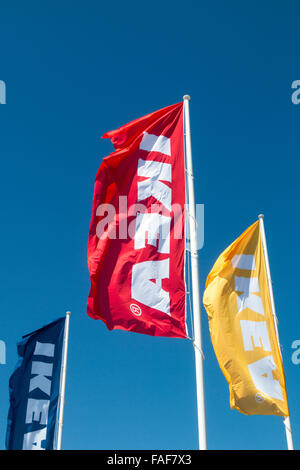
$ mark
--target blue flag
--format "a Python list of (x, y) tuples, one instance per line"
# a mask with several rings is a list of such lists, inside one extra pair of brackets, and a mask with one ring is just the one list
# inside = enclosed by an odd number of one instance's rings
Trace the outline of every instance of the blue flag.
[(17, 344), (19, 360), (9, 382), (10, 404), (6, 437), (6, 450), (53, 450), (59, 392), (65, 317), (63, 317), (37, 330), (22, 337), (22, 341)]

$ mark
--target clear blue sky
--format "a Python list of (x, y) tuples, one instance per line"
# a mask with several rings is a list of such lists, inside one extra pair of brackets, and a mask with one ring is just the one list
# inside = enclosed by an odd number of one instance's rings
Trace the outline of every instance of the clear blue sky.
[[(0, 365), (0, 448), (4, 449), (8, 401), (8, 380), (17, 360), (16, 343), (22, 335), (44, 325), (71, 310), (70, 335), (63, 445), (64, 449), (197, 449), (197, 429), (194, 358), (193, 345), (188, 340), (157, 338), (119, 331), (109, 332), (103, 323), (87, 317), (86, 306), (90, 283), (87, 265), (87, 239), (91, 213), (94, 179), (102, 158), (112, 150), (111, 142), (101, 139), (102, 134), (144, 114), (180, 101), (185, 93), (190, 94), (191, 126), (197, 202), (205, 204), (205, 243), (200, 255), (201, 296), (204, 288), (206, 277), (218, 255), (263, 212), (268, 244), (295, 446), (300, 449), (299, 365), (292, 364), (292, 342), (300, 337), (299, 302), (299, 137), (300, 107), (291, 102), (291, 82), (300, 78), (299, 45), (299, 3), (275, 1), (143, 2), (54, 0), (50, 2), (1, 0), (0, 37), (0, 77), (7, 85), (7, 105), (0, 105), (1, 205), (0, 337), (7, 345), (7, 365)], [(213, 449), (286, 449), (285, 433), (281, 418), (262, 416), (247, 417), (230, 408), (228, 387), (215, 358), (209, 335), (207, 317), (203, 306), (202, 313), (208, 448)]]

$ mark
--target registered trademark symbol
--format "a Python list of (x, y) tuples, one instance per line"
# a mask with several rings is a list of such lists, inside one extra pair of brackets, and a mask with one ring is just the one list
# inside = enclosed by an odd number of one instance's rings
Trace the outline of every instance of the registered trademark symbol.
[(258, 393), (256, 393), (255, 398), (256, 402), (258, 403), (262, 403), (266, 400), (265, 399), (262, 394)]
[(139, 316), (142, 314), (142, 310), (141, 309), (138, 305), (134, 304), (132, 304), (131, 303), (130, 308), (131, 311), (134, 315)]

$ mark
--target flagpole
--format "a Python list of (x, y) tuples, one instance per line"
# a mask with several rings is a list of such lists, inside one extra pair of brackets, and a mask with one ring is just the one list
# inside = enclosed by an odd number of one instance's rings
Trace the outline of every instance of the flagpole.
[(197, 239), (195, 202), (192, 159), (191, 138), (190, 126), (189, 105), (190, 95), (183, 95), (184, 105), (184, 118), (185, 140), (186, 165), (188, 189), (190, 242), (191, 261), (192, 294), (193, 306), (194, 342), (193, 340), (195, 355), (196, 379), (198, 425), (199, 450), (207, 450), (206, 433), (205, 402), (204, 395), (203, 360), (201, 329), (199, 276)]
[(62, 437), (63, 419), (64, 415), (65, 393), (66, 376), (67, 362), (68, 347), (69, 331), (69, 323), (71, 312), (67, 310), (66, 314), (64, 334), (63, 347), (62, 357), (61, 372), (61, 376), (59, 398), (59, 410), (58, 423), (57, 421), (58, 426), (57, 443), (56, 450), (61, 450)]
[[(269, 260), (266, 239), (264, 225), (264, 216), (265, 215), (261, 214), (257, 217), (259, 218), (260, 232), (261, 235), (264, 254), (266, 268), (270, 298), (272, 312), (273, 316), (273, 320), (275, 328), (278, 345), (280, 353), (281, 355), (281, 351), (279, 337), (278, 328), (277, 324), (278, 322), (276, 314), (274, 298), (273, 292), (272, 281), (270, 271)], [(290, 416), (286, 416), (283, 420), (285, 428), (288, 450), (294, 450), (292, 432), (290, 420)]]

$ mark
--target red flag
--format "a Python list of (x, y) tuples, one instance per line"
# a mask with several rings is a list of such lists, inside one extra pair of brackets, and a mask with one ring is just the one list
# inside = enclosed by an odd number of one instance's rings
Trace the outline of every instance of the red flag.
[(186, 338), (184, 261), (185, 253), (185, 179), (183, 123), (183, 103), (178, 103), (147, 115), (105, 134), (103, 138), (110, 138), (116, 150), (104, 158), (96, 177), (88, 246), (88, 261), (91, 283), (87, 312), (93, 319), (102, 319), (110, 330), (117, 328), (157, 336)]

